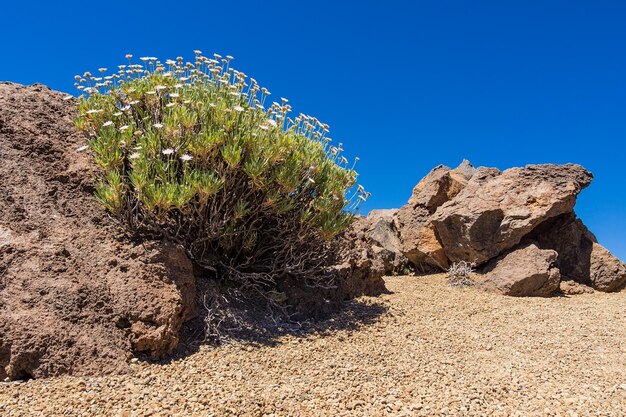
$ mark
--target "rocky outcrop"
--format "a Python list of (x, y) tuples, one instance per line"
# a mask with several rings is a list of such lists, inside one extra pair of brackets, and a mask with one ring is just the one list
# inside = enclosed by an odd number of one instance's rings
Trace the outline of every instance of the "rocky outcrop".
[(501, 174), (473, 180), (452, 200), (442, 206), (435, 214), (432, 220), (445, 252), (452, 262), (464, 260), (480, 265), (497, 256), (501, 253), (516, 246), (522, 239), (536, 227), (546, 221), (559, 215), (572, 212), (577, 196), (581, 190), (588, 186), (593, 178), (591, 174), (579, 165), (534, 165), (506, 170)]
[(396, 217), (400, 233), (402, 253), (417, 269), (422, 271), (436, 269), (446, 269), (450, 263), (438, 238), (432, 220), (432, 215), (445, 203), (449, 201), (462, 191), (474, 173), (474, 169), (468, 161), (463, 161), (460, 166), (453, 170), (448, 167), (441, 165), (433, 169), (427, 176), (422, 179), (414, 189), (408, 203), (397, 212)]
[[(463, 261), (479, 266), (489, 264), (493, 268), (497, 262), (505, 262), (502, 257), (515, 259), (515, 250), (521, 250), (520, 257), (530, 245), (557, 253), (555, 264), (564, 280), (573, 282), (602, 291), (616, 291), (626, 286), (626, 266), (598, 243), (593, 235), (574, 214), (573, 210), (578, 194), (591, 183), (593, 176), (581, 166), (572, 164), (560, 165), (548, 164), (509, 169), (503, 172), (495, 168), (474, 168), (465, 160), (459, 167), (453, 170), (444, 166), (435, 167), (415, 188), (409, 202), (396, 213), (396, 221), (402, 252), (418, 271), (446, 270), (451, 263)], [(552, 283), (539, 289), (528, 284), (539, 278), (526, 270), (526, 277), (518, 277), (521, 281), (512, 283), (509, 277), (496, 286), (495, 279), (504, 278), (503, 274), (490, 275), (490, 287), (502, 292), (523, 295), (537, 294), (546, 295), (548, 290), (556, 290), (558, 286)], [(566, 287), (567, 291), (574, 292), (580, 290)]]
[(552, 250), (543, 250), (534, 245), (530, 244), (503, 255), (489, 263), (482, 272), (485, 280), (479, 284), (481, 288), (502, 293), (511, 296), (534, 296), (545, 297), (550, 295), (559, 288), (560, 273), (556, 265), (557, 253)]
[(89, 155), (78, 150), (85, 145), (85, 138), (73, 127), (73, 107), (63, 100), (64, 95), (39, 85), (27, 87), (2, 82), (0, 86), (0, 179), (0, 261), (0, 380), (58, 375), (63, 373), (88, 374), (127, 371), (129, 358), (140, 351), (157, 358), (170, 353), (177, 345), (181, 324), (195, 314), (195, 280), (190, 263), (182, 249), (172, 245), (131, 239), (109, 219), (93, 196), (92, 180), (94, 174)]

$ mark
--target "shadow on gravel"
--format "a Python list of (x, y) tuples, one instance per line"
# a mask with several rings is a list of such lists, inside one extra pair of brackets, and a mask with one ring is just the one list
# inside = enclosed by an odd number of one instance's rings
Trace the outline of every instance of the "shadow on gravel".
[(253, 346), (278, 346), (281, 342), (281, 338), (285, 336), (300, 337), (305, 338), (312, 335), (323, 336), (329, 336), (336, 331), (357, 331), (364, 326), (370, 325), (378, 321), (389, 309), (379, 300), (369, 298), (365, 299), (344, 301), (338, 308), (328, 314), (325, 318), (317, 320), (296, 321), (278, 320), (279, 316), (270, 314), (265, 306), (253, 303), (249, 300), (236, 299), (220, 306), (219, 316), (212, 317), (212, 321), (218, 324), (221, 328), (207, 331), (207, 316), (216, 313), (204, 307), (199, 316), (183, 325), (180, 344), (176, 351), (169, 357), (159, 362), (165, 364), (192, 354), (198, 351), (202, 345), (216, 346), (226, 343), (233, 342), (244, 343)]

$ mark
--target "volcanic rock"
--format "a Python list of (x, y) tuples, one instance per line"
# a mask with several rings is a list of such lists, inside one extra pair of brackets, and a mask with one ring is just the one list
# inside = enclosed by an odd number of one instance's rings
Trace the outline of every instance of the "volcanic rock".
[(85, 146), (87, 140), (73, 125), (76, 108), (74, 101), (64, 101), (64, 95), (40, 85), (27, 87), (8, 83), (0, 83), (0, 225), (0, 379), (35, 378), (70, 373), (80, 375), (127, 371), (129, 357), (141, 351), (157, 359), (171, 352), (177, 346), (181, 324), (195, 314), (195, 283), (190, 262), (180, 248), (169, 244), (128, 238), (121, 227), (110, 219), (93, 196), (94, 168)]
[(448, 259), (438, 238), (434, 227), (430, 219), (438, 208), (456, 196), (467, 184), (475, 170), (468, 161), (464, 161), (454, 170), (442, 165), (435, 168), (417, 184), (413, 191), (408, 203), (399, 210), (396, 216), (402, 244), (402, 251), (408, 260), (420, 270), (444, 269), (448, 267)]
[(589, 294), (594, 293), (594, 289), (586, 285), (570, 280), (562, 280), (559, 285), (559, 290), (562, 294), (566, 295), (570, 295)]
[(593, 288), (600, 291), (609, 292), (622, 290), (626, 285), (626, 265), (609, 252), (608, 250), (599, 244), (594, 242), (591, 255), (590, 270), (590, 278)]
[(374, 210), (369, 213), (366, 220), (368, 223), (367, 237), (374, 253), (374, 256), (381, 259), (383, 263), (386, 276), (401, 273), (406, 269), (408, 261), (402, 252), (402, 246), (396, 224), (395, 217), (398, 211), (397, 209), (390, 209), (388, 210)]
[(619, 290), (626, 282), (626, 266), (601, 245), (597, 241), (595, 237), (575, 214), (571, 212), (546, 221), (525, 238), (524, 241), (536, 243), (540, 248), (555, 250), (558, 254), (557, 265), (564, 280), (569, 280), (607, 292)]
[(484, 273), (483, 281), (478, 285), (484, 289), (512, 296), (536, 296), (545, 297), (550, 295), (559, 288), (560, 274), (555, 265), (557, 254), (554, 250), (543, 250), (531, 244), (512, 251), (499, 257), (487, 265), (482, 272)]
[(367, 217), (357, 216), (351, 225), (335, 239), (336, 251), (335, 263), (332, 268), (337, 275), (337, 287), (336, 296), (342, 299), (348, 299), (363, 295), (375, 295), (386, 292), (383, 277), (385, 273), (385, 263), (382, 257), (377, 256), (369, 237), (371, 222)]
[(439, 207), (431, 219), (447, 258), (452, 262), (465, 261), (480, 265), (514, 247), (537, 226), (550, 219), (563, 214), (572, 212), (577, 196), (592, 180), (592, 174), (579, 165), (570, 164), (562, 165), (544, 164), (546, 165), (529, 165), (524, 168), (512, 168), (501, 173), (494, 169), (478, 169), (465, 188), (451, 200)]

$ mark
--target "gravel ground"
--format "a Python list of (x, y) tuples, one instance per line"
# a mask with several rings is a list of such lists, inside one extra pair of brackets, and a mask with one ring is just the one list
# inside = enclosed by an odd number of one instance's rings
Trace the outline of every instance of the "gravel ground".
[(350, 304), (345, 312), (306, 335), (288, 335), (260, 343), (249, 341), (234, 342), (217, 348), (202, 346), (197, 352), (166, 364), (134, 363), (131, 375), (98, 377), (66, 377), (0, 385), (0, 416), (37, 415), (129, 416), (166, 415), (215, 416), (230, 415), (261, 416), (268, 415), (317, 416), (367, 415), (420, 416), (433, 415), (496, 416), (626, 416), (626, 292), (615, 294), (600, 293), (547, 299), (531, 298), (512, 298), (465, 289), (447, 288), (443, 274), (425, 277), (395, 277), (385, 279), (392, 293), (376, 298), (362, 298)]

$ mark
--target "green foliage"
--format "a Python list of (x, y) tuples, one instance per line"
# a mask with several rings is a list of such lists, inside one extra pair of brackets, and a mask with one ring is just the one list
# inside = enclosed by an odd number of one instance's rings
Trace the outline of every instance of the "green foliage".
[(269, 91), (230, 66), (231, 57), (206, 58), (196, 51), (195, 62), (184, 63), (181, 57), (163, 63), (152, 57), (141, 58), (144, 64), (133, 64), (128, 54), (129, 63), (110, 76), (103, 67), (100, 76), (76, 76), (76, 85), (83, 93), (76, 125), (90, 136), (94, 159), (103, 171), (96, 188), (97, 197), (109, 212), (129, 221), (133, 228), (153, 232), (180, 241), (197, 262), (207, 267), (218, 269), (234, 278), (251, 278), (244, 281), (256, 288), (269, 286), (281, 274), (301, 274), (307, 279), (324, 275), (325, 243), (350, 224), (355, 209), (369, 196), (361, 187), (355, 188), (357, 173), (342, 154), (342, 146), (333, 146), (327, 136), (328, 126), (315, 118), (301, 114), (294, 118), (289, 115), (291, 108), (286, 99), (266, 105)]

